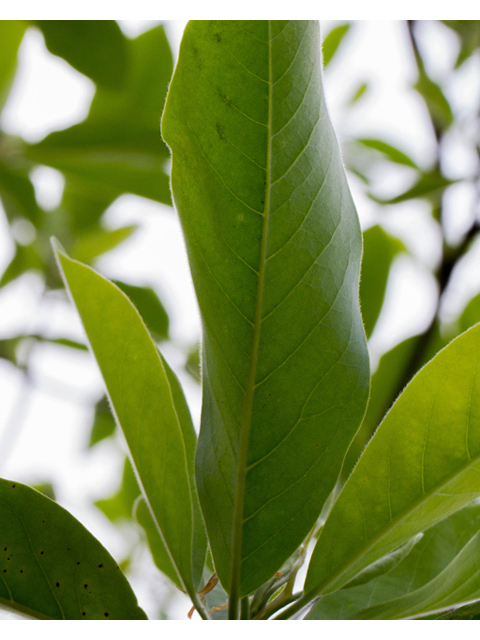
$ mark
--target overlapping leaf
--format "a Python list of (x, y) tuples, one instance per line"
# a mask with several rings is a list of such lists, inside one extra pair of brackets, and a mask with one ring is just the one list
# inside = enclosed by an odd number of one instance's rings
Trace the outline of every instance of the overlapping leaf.
[(126, 296), (115, 286), (89, 268), (67, 257), (61, 250), (56, 251), (63, 276), (79, 313), (89, 341), (102, 373), (116, 418), (126, 438), (132, 462), (144, 497), (161, 539), (184, 586), (193, 597), (201, 577), (205, 558), (206, 541), (196, 495), (193, 475), (194, 456), (196, 437), (184, 396), (177, 379), (159, 353), (138, 313)]
[(363, 415), (368, 390), (368, 358), (358, 304), (358, 280), (361, 246), (359, 225), (346, 182), (337, 143), (326, 112), (320, 76), (318, 24), (314, 21), (197, 21), (187, 25), (162, 124), (163, 135), (172, 150), (172, 187), (185, 235), (203, 323), (203, 412), (197, 460), (197, 481), (217, 573), (232, 601), (262, 585), (296, 549), (314, 523), (337, 478), (345, 453)]
[(477, 373), (480, 357), (480, 326), (476, 326), (452, 342), (418, 373), (396, 402), (376, 432), (341, 493), (325, 525), (311, 560), (305, 587), (310, 594), (331, 592), (343, 585), (364, 568), (402, 544), (415, 534), (426, 529), (472, 501), (480, 492), (480, 378)]

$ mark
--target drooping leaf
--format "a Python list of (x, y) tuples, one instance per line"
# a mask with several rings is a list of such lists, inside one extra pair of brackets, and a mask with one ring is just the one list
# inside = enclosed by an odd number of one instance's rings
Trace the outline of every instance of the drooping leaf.
[(13, 79), (17, 61), (17, 52), (24, 34), (26, 26), (25, 21), (15, 20), (0, 20), (0, 40), (1, 44), (0, 67), (0, 110), (2, 109), (8, 95), (11, 83)]
[(366, 584), (348, 589), (342, 589), (322, 597), (307, 616), (307, 619), (346, 619), (355, 616), (359, 611), (373, 605), (384, 603), (417, 590), (432, 580), (444, 570), (468, 542), (480, 529), (480, 504), (473, 504), (452, 515), (426, 531), (423, 537), (402, 562), (390, 572)]
[(417, 374), (398, 399), (376, 432), (344, 487), (325, 525), (311, 559), (306, 581), (306, 591), (312, 593), (327, 593), (339, 588), (371, 563), (398, 547), (415, 534), (426, 529), (472, 501), (480, 492), (480, 378), (477, 374), (480, 343), (480, 327), (474, 327), (453, 341)]
[(363, 253), (360, 286), (360, 297), (362, 313), (367, 339), (371, 335), (381, 310), (385, 293), (390, 268), (394, 258), (400, 251), (404, 250), (403, 244), (397, 239), (385, 232), (378, 224), (366, 230), (363, 234)]
[(112, 230), (100, 228), (93, 230), (78, 236), (70, 249), (72, 257), (78, 261), (89, 263), (99, 256), (110, 251), (126, 240), (138, 229), (138, 225), (130, 225)]
[(159, 26), (128, 42), (129, 66), (124, 88), (120, 91), (112, 91), (99, 87), (93, 100), (88, 118), (84, 122), (62, 131), (52, 133), (39, 143), (27, 148), (26, 153), (33, 160), (56, 168), (65, 173), (68, 180), (74, 180), (76, 184), (92, 194), (98, 192), (103, 200), (111, 201), (123, 193), (132, 193), (171, 205), (171, 199), (166, 164), (168, 157), (168, 151), (159, 134), (159, 123), (172, 70), (172, 55), (163, 27)]
[(50, 52), (65, 59), (71, 66), (90, 78), (96, 83), (111, 89), (118, 89), (124, 85), (127, 72), (128, 60), (128, 42), (115, 20), (38, 20), (34, 22), (41, 30), (45, 38), (45, 43)]
[(168, 550), (185, 587), (193, 598), (203, 569), (206, 545), (194, 484), (194, 455), (196, 438), (189, 412), (178, 381), (159, 353), (137, 311), (122, 291), (91, 269), (67, 257), (59, 247), (55, 249), (61, 271), (80, 316), (92, 350), (99, 365), (116, 418), (125, 436), (133, 465), (144, 496), (161, 537)]
[(133, 303), (154, 338), (158, 340), (166, 340), (169, 336), (169, 317), (160, 299), (154, 290), (150, 287), (141, 287), (114, 280), (114, 284), (120, 288), (128, 297)]
[(357, 140), (357, 142), (366, 147), (380, 152), (387, 158), (393, 162), (413, 168), (418, 170), (419, 168), (417, 164), (405, 153), (392, 145), (382, 140), (369, 138), (362, 138)]
[(297, 548), (315, 522), (336, 481), (346, 451), (362, 417), (368, 391), (368, 358), (358, 304), (358, 276), (361, 245), (358, 222), (346, 181), (337, 143), (326, 112), (320, 76), (318, 24), (314, 21), (192, 21), (186, 28), (162, 123), (162, 135), (172, 150), (172, 188), (185, 236), (203, 324), (202, 366), (204, 399), (197, 459), (197, 483), (217, 574), (233, 603), (265, 582)]
[(332, 29), (323, 40), (322, 47), (323, 56), (322, 56), (324, 68), (328, 65), (334, 56), (351, 27), (350, 23), (346, 23), (338, 26)]
[(121, 619), (125, 620), (146, 619), (129, 584), (114, 560), (106, 550), (73, 516), (53, 501), (25, 485), (7, 480), (0, 480), (0, 603), (6, 606), (35, 617), (45, 619)]

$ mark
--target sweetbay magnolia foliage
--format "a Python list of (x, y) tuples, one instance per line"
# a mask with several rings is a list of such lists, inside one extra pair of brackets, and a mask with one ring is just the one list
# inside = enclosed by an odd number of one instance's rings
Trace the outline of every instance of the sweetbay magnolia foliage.
[[(112, 410), (124, 435), (138, 483), (135, 517), (146, 533), (157, 567), (188, 594), (203, 619), (376, 618), (448, 617), (450, 611), (467, 603), (469, 615), (476, 615), (475, 601), (480, 599), (480, 510), (475, 500), (480, 494), (480, 327), (474, 326), (444, 348), (411, 380), (383, 420), (345, 483), (341, 467), (367, 410), (370, 374), (365, 332), (358, 301), (362, 238), (334, 133), (326, 109), (321, 80), (319, 27), (316, 21), (201, 21), (187, 25), (162, 120), (162, 136), (172, 152), (172, 193), (184, 233), (202, 320), (202, 368), (203, 406), (198, 441), (180, 383), (154, 343), (140, 315), (124, 291), (53, 244), (58, 265), (104, 379)], [(108, 553), (71, 515), (43, 495), (14, 481), (0, 481), (0, 602), (41, 619), (145, 619), (126, 578)], [(305, 583), (298, 585), (297, 571), (308, 561)]]

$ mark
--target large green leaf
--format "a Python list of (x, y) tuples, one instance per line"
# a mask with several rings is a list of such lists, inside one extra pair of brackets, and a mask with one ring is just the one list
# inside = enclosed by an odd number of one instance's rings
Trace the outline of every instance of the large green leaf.
[(216, 570), (234, 608), (239, 595), (248, 594), (265, 582), (295, 550), (312, 527), (336, 481), (346, 451), (363, 415), (368, 391), (368, 357), (358, 301), (358, 286), (361, 239), (358, 221), (345, 178), (338, 145), (327, 114), (321, 83), (318, 22), (310, 21), (193, 21), (187, 25), (167, 101), (161, 133), (172, 150), (172, 186), (185, 237), (203, 323), (203, 409), (197, 460), (197, 482)]
[(470, 540), (480, 529), (480, 504), (473, 504), (457, 512), (426, 531), (421, 540), (398, 566), (387, 574), (366, 584), (354, 588), (342, 589), (321, 598), (308, 615), (306, 619), (344, 619), (355, 616), (363, 609), (386, 602), (416, 591), (435, 578), (444, 570)]
[(41, 619), (146, 619), (145, 613), (138, 607), (136, 598), (129, 584), (114, 560), (106, 550), (74, 517), (54, 502), (31, 488), (16, 482), (0, 480), (0, 604)]
[(143, 494), (162, 540), (185, 587), (193, 598), (203, 570), (206, 542), (196, 496), (194, 480), (194, 457), (196, 437), (186, 402), (177, 379), (159, 353), (137, 311), (122, 291), (91, 269), (69, 258), (57, 247), (56, 253), (64, 279), (79, 313), (91, 347), (102, 373), (116, 418), (125, 436), (133, 465)]
[(127, 41), (115, 20), (38, 20), (34, 23), (41, 29), (45, 38), (45, 44), (51, 53), (64, 58), (71, 66), (89, 77), (96, 83), (111, 88), (118, 88), (123, 86), (127, 70), (128, 60), (128, 52)]
[(166, 170), (168, 151), (159, 134), (159, 123), (172, 70), (172, 55), (163, 27), (159, 26), (128, 42), (129, 66), (123, 90), (112, 91), (100, 86), (93, 100), (88, 118), (83, 122), (68, 129), (52, 133), (39, 143), (28, 148), (26, 153), (33, 160), (59, 169), (78, 185), (94, 193), (98, 192), (105, 200), (112, 200), (121, 193), (129, 192), (171, 205), (169, 182)]
[(415, 534), (426, 529), (472, 501), (480, 492), (480, 378), (477, 374), (480, 350), (480, 325), (471, 329), (452, 342), (418, 373), (398, 399), (376, 432), (343, 489), (325, 525), (312, 557), (305, 585), (306, 591), (312, 593), (327, 593), (339, 588), (365, 567), (402, 544)]

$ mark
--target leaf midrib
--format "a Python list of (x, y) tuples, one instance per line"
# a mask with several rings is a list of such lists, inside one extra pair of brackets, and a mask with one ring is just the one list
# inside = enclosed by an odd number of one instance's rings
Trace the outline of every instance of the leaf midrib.
[(268, 87), (269, 94), (268, 103), (267, 138), (268, 139), (266, 177), (265, 199), (258, 280), (256, 304), (253, 328), (252, 344), (240, 432), (240, 442), (237, 472), (233, 526), (229, 605), (229, 619), (238, 619), (239, 613), (238, 603), (240, 586), (243, 521), (246, 481), (248, 452), (258, 358), (262, 317), (267, 247), (268, 227), (270, 211), (272, 174), (272, 127), (273, 105), (272, 50), (272, 40), (271, 21), (268, 20)]

